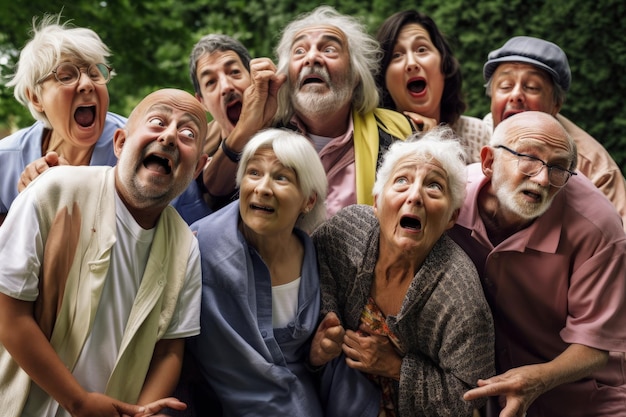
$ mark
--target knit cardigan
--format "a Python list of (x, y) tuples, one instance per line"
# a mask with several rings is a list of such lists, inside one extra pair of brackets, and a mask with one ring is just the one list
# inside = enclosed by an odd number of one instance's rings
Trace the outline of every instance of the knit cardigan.
[[(471, 416), (473, 408), (481, 404), (465, 402), (462, 398), (463, 393), (474, 386), (479, 378), (494, 376), (494, 332), (491, 314), (485, 299), (475, 267), (469, 258), (451, 239), (444, 235), (437, 242), (412, 280), (397, 316), (388, 316), (386, 321), (389, 327), (399, 338), (407, 353), (403, 358), (395, 403), (399, 416)], [(336, 312), (346, 329), (358, 330), (361, 313), (370, 295), (377, 260), (384, 255), (379, 253), (380, 226), (371, 206), (353, 205), (342, 210), (315, 231), (313, 238), (318, 254), (322, 296), (321, 316), (331, 311)], [(368, 392), (367, 389), (357, 390), (326, 371), (322, 380), (322, 392), (331, 392), (331, 398), (340, 398), (343, 389), (353, 403), (371, 404), (371, 398), (356, 398), (353, 393)]]

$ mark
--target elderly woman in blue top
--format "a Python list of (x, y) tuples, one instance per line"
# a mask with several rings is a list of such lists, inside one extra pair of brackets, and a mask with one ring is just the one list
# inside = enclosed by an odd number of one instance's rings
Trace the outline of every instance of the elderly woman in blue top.
[(4, 220), (10, 206), (20, 190), (37, 175), (50, 166), (58, 164), (83, 165), (115, 165), (117, 160), (113, 151), (113, 137), (116, 129), (125, 127), (126, 118), (108, 112), (109, 100), (107, 84), (112, 75), (112, 70), (107, 61), (109, 50), (96, 33), (87, 28), (71, 27), (59, 23), (60, 16), (46, 16), (33, 29), (33, 37), (21, 51), (16, 72), (7, 85), (14, 87), (14, 95), (19, 102), (28, 107), (36, 123), (0, 140), (0, 166), (2, 170), (0, 177), (0, 225)]
[(472, 416), (473, 408), (481, 405), (463, 401), (463, 393), (473, 387), (480, 376), (494, 374), (494, 334), (492, 318), (474, 265), (468, 256), (444, 233), (455, 224), (463, 200), (466, 174), (462, 148), (449, 127), (432, 129), (417, 141), (397, 142), (390, 147), (378, 172), (373, 191), (375, 206), (356, 205), (345, 208), (317, 229), (313, 236), (319, 259), (323, 320), (313, 340), (310, 355), (310, 366), (323, 366), (321, 396), (328, 416), (352, 417)]
[(314, 385), (314, 377), (305, 365), (310, 337), (315, 331), (319, 314), (320, 296), (316, 254), (307, 232), (324, 220), (327, 185), (325, 172), (316, 151), (308, 140), (295, 132), (278, 129), (268, 129), (256, 134), (244, 148), (236, 179), (240, 192), (239, 200), (193, 224), (192, 229), (197, 231), (202, 261), (203, 288), (200, 337), (190, 343), (190, 349), (199, 363), (200, 372), (216, 393), (226, 416), (323, 416)]

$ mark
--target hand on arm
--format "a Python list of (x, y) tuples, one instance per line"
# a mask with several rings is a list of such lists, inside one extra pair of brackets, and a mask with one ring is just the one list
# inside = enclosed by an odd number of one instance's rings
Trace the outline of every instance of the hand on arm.
[(608, 352), (603, 351), (577, 344), (572, 344), (564, 352), (552, 361), (541, 364), (529, 365), (511, 369), (505, 373), (483, 380), (478, 380), (478, 387), (468, 391), (464, 394), (464, 400), (470, 400), (490, 396), (499, 396), (503, 409), (499, 417), (521, 417), (538, 396), (562, 384), (575, 381), (587, 376), (594, 371), (602, 368), (608, 360)]
[(145, 414), (140, 414), (138, 417), (145, 415), (154, 415), (159, 412), (164, 408), (170, 408), (180, 410), (186, 409), (186, 404), (168, 396), (173, 392), (179, 379), (184, 351), (184, 339), (161, 339), (156, 345), (146, 379), (138, 400), (138, 404), (142, 405), (145, 409)]
[(368, 373), (396, 379), (400, 380), (400, 373), (402, 362), (402, 358), (397, 352), (388, 337), (374, 334), (367, 325), (362, 324), (357, 332), (347, 330), (344, 340), (343, 351), (346, 356), (346, 362), (349, 367)]
[[(256, 58), (250, 62), (251, 84), (245, 91), (243, 97), (243, 105), (240, 117), (238, 122), (225, 140), (225, 144), (233, 153), (240, 153), (251, 137), (262, 129), (268, 127), (274, 116), (277, 108), (277, 94), (279, 89), (286, 80), (286, 74), (277, 74), (275, 64), (269, 58)], [(235, 189), (235, 178), (237, 163), (224, 154), (221, 145), (212, 157), (203, 174), (203, 178), (206, 188), (212, 196), (225, 196), (233, 193)]]
[(65, 158), (61, 157), (55, 152), (52, 151), (47, 153), (46, 155), (34, 161), (27, 165), (22, 173), (19, 181), (17, 185), (18, 187), (18, 192), (23, 191), (29, 183), (33, 181), (39, 175), (50, 167), (62, 165), (69, 165), (69, 162)]
[(318, 327), (313, 339), (311, 346), (309, 358), (309, 363), (314, 366), (322, 366), (338, 356), (339, 356), (342, 350), (341, 347), (345, 333), (345, 331), (338, 318), (334, 312), (328, 312)]

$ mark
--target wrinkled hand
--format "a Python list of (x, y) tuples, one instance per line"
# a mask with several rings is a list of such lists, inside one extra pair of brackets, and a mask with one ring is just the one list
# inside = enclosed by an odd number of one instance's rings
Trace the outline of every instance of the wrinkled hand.
[(499, 402), (502, 409), (499, 417), (523, 417), (533, 401), (547, 390), (546, 385), (541, 377), (539, 365), (530, 365), (512, 369), (503, 374), (499, 375), (483, 380), (478, 380), (478, 387), (470, 390), (465, 393), (463, 398), (468, 401), (484, 397), (493, 396), (499, 396)]
[(399, 380), (402, 361), (401, 357), (397, 352), (388, 337), (379, 335), (373, 334), (367, 325), (362, 324), (358, 332), (347, 330), (344, 340), (343, 351), (346, 356), (346, 362), (349, 367), (368, 373), (393, 378)]
[(47, 153), (44, 157), (39, 158), (27, 165), (21, 175), (17, 185), (18, 187), (18, 192), (23, 191), (29, 183), (46, 170), (51, 167), (61, 165), (69, 165), (69, 162), (64, 158), (59, 156), (56, 152), (52, 151)]
[(146, 404), (142, 406), (144, 411), (136, 414), (132, 417), (166, 416), (162, 414), (157, 414), (166, 408), (170, 408), (176, 410), (184, 410), (188, 407), (186, 404), (173, 397), (168, 397)]
[(122, 402), (100, 393), (89, 392), (81, 400), (79, 404), (75, 404), (74, 408), (70, 410), (72, 417), (109, 417), (132, 416), (136, 415), (144, 411), (143, 407)]
[(320, 366), (324, 365), (341, 354), (342, 348), (341, 346), (345, 335), (345, 331), (338, 318), (334, 312), (328, 312), (318, 327), (313, 339), (310, 352), (309, 359), (310, 364), (314, 366)]
[[(268, 127), (276, 112), (278, 103), (277, 98), (278, 91), (282, 85), (286, 80), (286, 74), (277, 74), (277, 70), (275, 64), (268, 58), (256, 58), (251, 60), (250, 67), (251, 85), (244, 91), (242, 112), (239, 120), (244, 126), (253, 128), (255, 132), (265, 127)], [(241, 125), (238, 121), (237, 126)]]
[(403, 114), (411, 119), (420, 132), (424, 132), (428, 131), (438, 125), (438, 123), (436, 119), (429, 118), (413, 112), (408, 111), (404, 111)]

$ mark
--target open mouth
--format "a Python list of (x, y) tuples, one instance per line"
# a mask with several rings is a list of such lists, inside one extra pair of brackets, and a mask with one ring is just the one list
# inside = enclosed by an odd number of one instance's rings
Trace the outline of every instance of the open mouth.
[(269, 213), (274, 213), (275, 211), (272, 207), (259, 205), (255, 204), (250, 204), (250, 208), (253, 210), (257, 210)]
[(95, 120), (96, 110), (96, 106), (81, 106), (76, 109), (74, 116), (75, 121), (82, 127), (87, 127), (92, 126)]
[(421, 226), (421, 222), (418, 218), (410, 216), (403, 216), (400, 221), (400, 226), (405, 229), (408, 229), (417, 231), (421, 230), (422, 224)]
[(425, 90), (426, 86), (426, 82), (423, 80), (416, 80), (409, 82), (407, 85), (407, 87), (410, 92), (418, 94), (423, 92)]
[(303, 86), (309, 84), (323, 84), (324, 82), (324, 80), (322, 78), (313, 76), (312, 77), (308, 77), (303, 80), (301, 84)]
[(172, 171), (171, 167), (170, 162), (167, 158), (163, 158), (153, 154), (145, 158), (143, 162), (144, 167), (150, 170), (158, 172), (164, 174), (169, 175)]
[(227, 106), (226, 112), (229, 120), (233, 125), (236, 125), (239, 120), (241, 113), (242, 108), (242, 104), (241, 101), (235, 101)]
[(523, 194), (529, 197), (533, 200), (537, 202), (540, 202), (542, 199), (542, 195), (541, 193), (537, 193), (529, 190), (525, 190), (524, 189)]
[(516, 110), (512, 111), (507, 111), (505, 112), (503, 117), (502, 120), (508, 119), (508, 118), (520, 113), (521, 113), (525, 110)]

